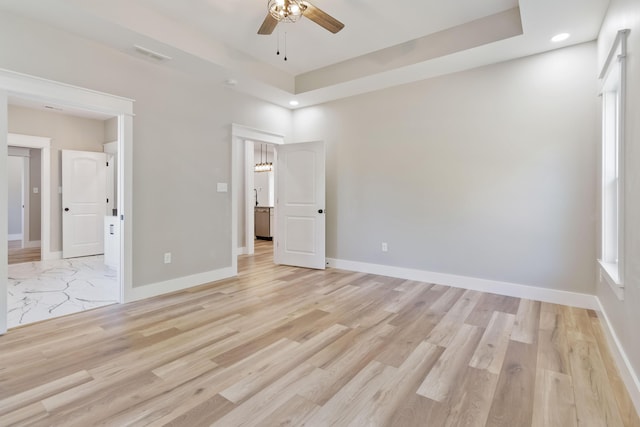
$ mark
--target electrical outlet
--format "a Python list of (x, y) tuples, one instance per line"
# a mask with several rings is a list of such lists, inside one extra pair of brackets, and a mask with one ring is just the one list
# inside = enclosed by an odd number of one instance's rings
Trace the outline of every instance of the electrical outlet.
[(388, 246), (387, 242), (382, 242), (381, 247), (382, 252), (387, 252), (388, 250)]
[(171, 252), (168, 252), (164, 254), (164, 263), (167, 264), (171, 263), (172, 256)]

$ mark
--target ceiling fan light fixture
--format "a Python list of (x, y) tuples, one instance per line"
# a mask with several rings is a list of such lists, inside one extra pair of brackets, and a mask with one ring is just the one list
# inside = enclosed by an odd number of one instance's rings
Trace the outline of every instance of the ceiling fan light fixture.
[(268, 10), (271, 16), (279, 22), (288, 22), (292, 23), (297, 21), (302, 16), (306, 7), (300, 0), (269, 0), (268, 5)]
[(344, 28), (344, 24), (306, 0), (267, 0), (267, 14), (262, 24), (258, 30), (258, 35), (268, 35), (272, 34), (277, 25), (282, 22), (289, 23), (297, 22), (302, 16), (334, 34), (340, 31)]

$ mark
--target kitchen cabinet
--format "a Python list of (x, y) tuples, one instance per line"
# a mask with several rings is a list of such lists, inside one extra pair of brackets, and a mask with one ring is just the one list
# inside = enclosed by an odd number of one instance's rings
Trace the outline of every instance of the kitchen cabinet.
[(254, 224), (255, 232), (255, 236), (257, 239), (268, 240), (272, 240), (271, 221), (271, 214), (272, 208), (268, 207), (255, 207), (254, 211), (255, 215)]

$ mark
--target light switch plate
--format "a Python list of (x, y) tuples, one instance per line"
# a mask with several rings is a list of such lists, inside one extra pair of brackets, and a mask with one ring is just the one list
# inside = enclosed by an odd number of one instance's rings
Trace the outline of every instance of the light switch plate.
[(39, 188), (37, 187), (33, 187), (33, 194), (38, 194), (39, 192)]
[(226, 183), (217, 183), (217, 192), (227, 192), (228, 190), (228, 184)]

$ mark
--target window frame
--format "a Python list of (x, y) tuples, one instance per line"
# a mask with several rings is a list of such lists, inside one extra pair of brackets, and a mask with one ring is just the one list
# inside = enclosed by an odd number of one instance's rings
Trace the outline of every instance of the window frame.
[(614, 293), (621, 301), (624, 297), (624, 227), (625, 223), (624, 186), (625, 155), (624, 146), (625, 122), (626, 60), (626, 38), (629, 30), (620, 30), (617, 34), (599, 77), (601, 82), (600, 93), (602, 98), (601, 183), (600, 193), (601, 211), (599, 263), (600, 269), (600, 281), (608, 283)]

